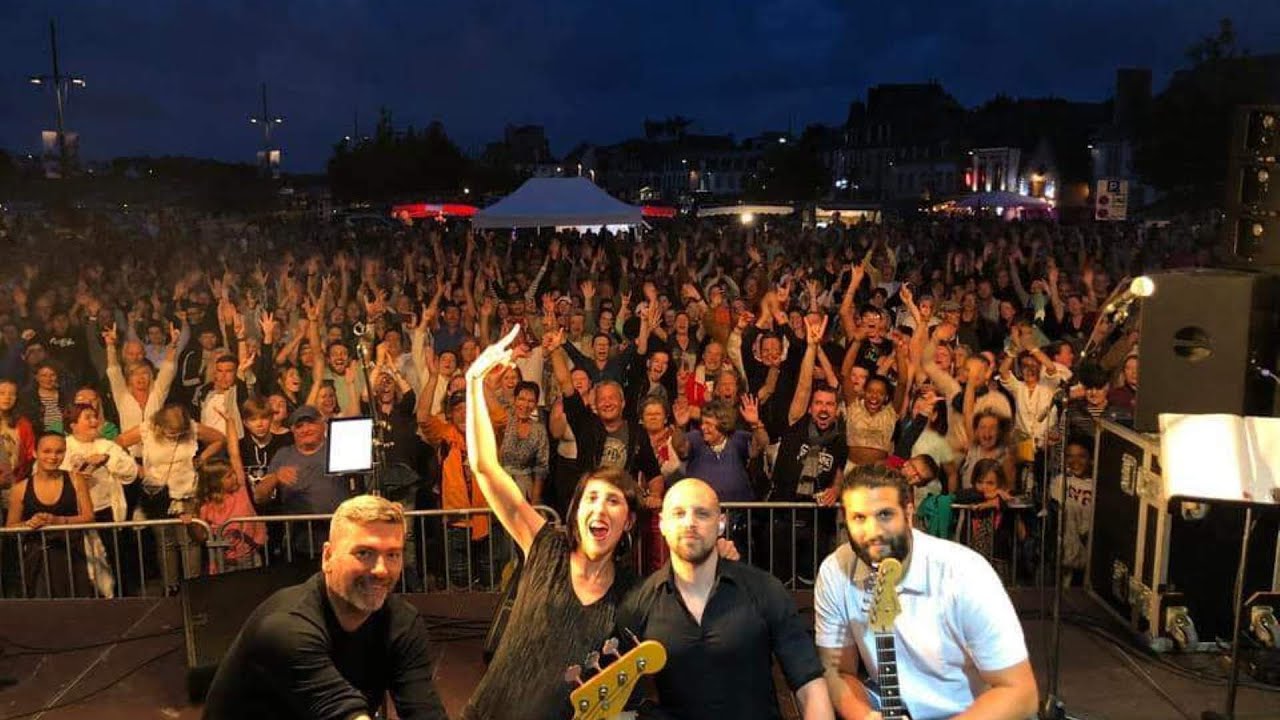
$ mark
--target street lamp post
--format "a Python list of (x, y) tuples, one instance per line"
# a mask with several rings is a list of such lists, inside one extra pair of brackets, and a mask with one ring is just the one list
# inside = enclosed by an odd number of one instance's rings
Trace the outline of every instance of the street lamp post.
[(70, 87), (74, 86), (82, 88), (86, 86), (85, 80), (80, 76), (63, 75), (60, 69), (57, 46), (55, 21), (50, 20), (50, 33), (52, 60), (52, 74), (30, 76), (29, 83), (39, 86), (50, 85), (54, 91), (56, 115), (56, 136), (59, 158), (59, 169), (62, 177), (67, 177), (68, 161), (64, 117), (64, 109)]
[(284, 120), (283, 116), (273, 116), (269, 114), (267, 96), (267, 87), (265, 81), (261, 86), (261, 94), (262, 104), (261, 115), (250, 115), (249, 120), (250, 124), (261, 125), (263, 130), (263, 157), (264, 169), (270, 174), (271, 169), (270, 165), (271, 141), (271, 133), (274, 126), (282, 124)]

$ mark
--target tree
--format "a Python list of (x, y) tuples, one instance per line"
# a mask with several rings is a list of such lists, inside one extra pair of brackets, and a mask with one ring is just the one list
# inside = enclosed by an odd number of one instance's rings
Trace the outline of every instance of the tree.
[(745, 194), (748, 199), (769, 201), (810, 202), (822, 196), (831, 185), (831, 175), (822, 162), (817, 141), (802, 141), (775, 145), (766, 150), (762, 164), (762, 171), (748, 182)]
[(1145, 180), (1168, 194), (1171, 202), (1187, 209), (1201, 209), (1217, 206), (1223, 202), (1228, 150), (1234, 111), (1241, 105), (1269, 103), (1278, 100), (1269, 86), (1269, 59), (1252, 57), (1236, 48), (1234, 31), (1230, 19), (1223, 19), (1216, 34), (1206, 36), (1188, 48), (1187, 55), (1193, 66), (1175, 73), (1167, 88), (1154, 98), (1137, 147), (1136, 160), (1139, 171)]
[(18, 168), (12, 157), (7, 151), (0, 149), (0, 187), (4, 187), (10, 184), (17, 178), (18, 172)]
[(454, 195), (460, 192), (471, 169), (471, 164), (449, 137), (441, 123), (433, 122), (423, 131), (410, 126), (402, 132), (396, 131), (391, 110), (382, 107), (373, 136), (367, 140), (337, 143), (326, 168), (334, 197), (342, 201), (371, 200), (388, 200), (407, 195)]

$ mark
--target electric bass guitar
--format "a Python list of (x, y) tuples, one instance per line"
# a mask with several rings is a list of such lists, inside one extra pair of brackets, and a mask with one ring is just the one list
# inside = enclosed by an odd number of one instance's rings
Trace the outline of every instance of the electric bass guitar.
[(874, 634), (877, 670), (874, 679), (877, 689), (868, 688), (874, 709), (880, 712), (884, 720), (911, 720), (900, 693), (893, 628), (894, 622), (901, 611), (896, 588), (903, 575), (902, 565), (897, 559), (887, 558), (879, 563), (875, 573), (868, 578), (869, 585), (866, 597), (868, 623)]
[[(602, 652), (591, 652), (583, 665), (594, 674), (586, 680), (582, 679), (583, 666), (573, 665), (566, 670), (565, 681), (577, 687), (569, 693), (575, 720), (608, 720), (621, 715), (641, 677), (656, 673), (664, 667), (667, 659), (666, 649), (659, 643), (651, 640), (641, 642), (624, 654), (618, 654), (619, 643), (616, 638), (609, 638), (602, 646)], [(602, 668), (600, 660), (603, 656), (617, 658)]]

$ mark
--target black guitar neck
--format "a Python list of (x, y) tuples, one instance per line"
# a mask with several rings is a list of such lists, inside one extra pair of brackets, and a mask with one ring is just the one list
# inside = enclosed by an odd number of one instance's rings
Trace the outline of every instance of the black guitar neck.
[(910, 716), (901, 698), (896, 660), (894, 636), (892, 632), (875, 632), (875, 640), (878, 669), (876, 681), (879, 688), (881, 717), (885, 720), (910, 720)]

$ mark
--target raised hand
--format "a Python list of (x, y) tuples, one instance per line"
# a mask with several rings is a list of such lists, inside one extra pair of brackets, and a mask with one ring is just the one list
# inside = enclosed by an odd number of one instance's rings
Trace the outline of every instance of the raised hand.
[(545, 353), (549, 354), (564, 345), (566, 336), (566, 332), (565, 328), (548, 325), (546, 327), (555, 329), (549, 329), (543, 334), (542, 343)]
[(689, 424), (691, 417), (691, 409), (687, 399), (683, 397), (679, 397), (675, 402), (672, 409), (674, 421), (677, 428), (682, 430)]
[(513, 357), (512, 345), (520, 330), (518, 323), (501, 339), (485, 348), (472, 363), (466, 372), (467, 380), (484, 379), (490, 371), (510, 364)]
[(588, 279), (581, 282), (580, 285), (580, 289), (585, 299), (588, 300), (592, 299), (596, 294), (594, 281)]
[(117, 327), (114, 323), (102, 330), (102, 335), (104, 342), (107, 347), (115, 347), (118, 343), (118, 336)]
[(745, 393), (741, 396), (740, 407), (740, 411), (743, 421), (752, 426), (760, 422), (759, 411), (759, 404), (758, 399), (750, 394)]
[(807, 333), (807, 339), (810, 344), (815, 345), (820, 345), (825, 335), (829, 320), (829, 316), (823, 315), (821, 319), (816, 322), (812, 321), (807, 315), (804, 320)]
[(180, 341), (182, 332), (180, 327), (173, 323), (169, 323), (168, 329), (169, 331), (170, 344), (176, 347)]
[(268, 339), (274, 339), (274, 334), (277, 324), (272, 313), (263, 311), (259, 316), (258, 320), (264, 341)]

